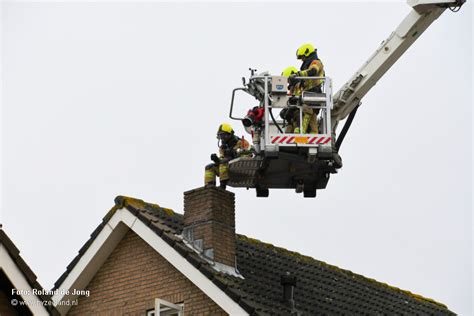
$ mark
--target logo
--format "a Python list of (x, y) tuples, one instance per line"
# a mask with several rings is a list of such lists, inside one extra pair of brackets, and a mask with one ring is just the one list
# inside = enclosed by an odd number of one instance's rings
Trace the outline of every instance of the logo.
[(277, 90), (282, 90), (284, 87), (284, 85), (276, 85)]

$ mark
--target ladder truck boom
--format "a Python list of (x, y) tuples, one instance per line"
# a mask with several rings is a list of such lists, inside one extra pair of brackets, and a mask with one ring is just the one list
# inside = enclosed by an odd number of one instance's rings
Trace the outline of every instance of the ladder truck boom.
[(382, 42), (380, 46), (375, 52), (339, 91), (333, 97), (334, 103), (334, 107), (331, 113), (332, 118), (333, 132), (337, 127), (338, 122), (344, 119), (353, 111), (357, 108), (361, 100), (385, 73), (430, 25), (434, 21), (449, 7), (452, 11), (461, 7), (465, 0), (408, 0), (407, 2), (413, 9), (397, 28), (387, 39)]
[[(339, 151), (345, 136), (353, 120), (361, 100), (385, 73), (429, 26), (448, 8), (456, 12), (466, 0), (407, 0), (413, 9), (390, 36), (383, 42), (377, 50), (336, 94), (332, 93), (332, 80), (328, 77), (291, 77), (291, 81), (318, 80), (322, 82), (320, 91), (303, 91), (298, 95), (290, 88), (291, 82), (288, 77), (272, 75), (266, 72), (256, 75), (256, 69), (250, 69), (251, 75), (247, 83), (243, 77), (243, 87), (235, 88), (232, 93), (229, 118), (242, 121), (248, 133), (252, 134), (253, 148), (250, 155), (238, 157), (229, 161), (229, 180), (227, 184), (232, 187), (254, 188), (258, 197), (268, 197), (270, 189), (292, 189), (308, 198), (315, 198), (317, 190), (325, 189), (331, 174), (336, 174), (343, 164)], [(235, 117), (233, 113), (235, 94), (239, 91), (244, 92), (258, 99), (258, 105), (248, 111), (244, 118)], [(303, 115), (306, 108), (312, 109), (318, 113), (317, 128), (303, 128)], [(347, 117), (344, 126), (336, 138), (337, 123)]]

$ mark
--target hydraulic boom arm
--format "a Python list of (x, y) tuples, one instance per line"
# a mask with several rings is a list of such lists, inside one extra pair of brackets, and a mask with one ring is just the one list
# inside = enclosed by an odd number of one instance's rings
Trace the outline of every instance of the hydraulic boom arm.
[(339, 121), (345, 118), (359, 105), (361, 100), (366, 94), (386, 72), (415, 41), (448, 7), (452, 10), (458, 9), (466, 0), (408, 0), (407, 2), (413, 9), (397, 28), (380, 46), (375, 52), (354, 75), (334, 96), (334, 107), (332, 111), (332, 117), (333, 130), (334, 132)]

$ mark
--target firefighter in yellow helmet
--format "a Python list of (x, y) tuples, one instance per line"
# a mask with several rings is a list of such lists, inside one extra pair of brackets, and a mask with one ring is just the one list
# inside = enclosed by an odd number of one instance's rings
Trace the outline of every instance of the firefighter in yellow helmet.
[[(325, 75), (324, 66), (320, 59), (318, 58), (317, 51), (312, 44), (307, 43), (300, 46), (296, 53), (297, 59), (302, 59), (302, 64), (300, 70), (297, 74), (297, 76), (308, 77), (324, 77)], [(309, 91), (321, 93), (321, 87), (324, 80), (318, 79), (313, 80), (305, 80), (302, 88), (305, 91)]]
[[(288, 122), (285, 132), (288, 133), (300, 133), (300, 114), (297, 108), (284, 108), (280, 113), (281, 117)], [(307, 106), (303, 106), (303, 126), (302, 133), (318, 133), (317, 124), (317, 116), (312, 108), (310, 108)], [(293, 96), (300, 96), (303, 90), (303, 84), (294, 80), (289, 80), (288, 90), (289, 94)], [(290, 78), (298, 75), (298, 71), (296, 67), (291, 66), (286, 68), (282, 72), (282, 76)]]
[(211, 155), (211, 159), (213, 162), (205, 167), (205, 186), (216, 186), (216, 176), (220, 177), (220, 187), (225, 189), (229, 178), (229, 161), (240, 156), (249, 150), (249, 144), (245, 139), (237, 137), (234, 133), (234, 131), (229, 124), (224, 123), (219, 126), (217, 133), (217, 137), (219, 140), (219, 157), (216, 153)]
[[(302, 64), (299, 70), (293, 77), (325, 77), (324, 65), (318, 57), (317, 51), (312, 44), (307, 43), (300, 46), (297, 50), (296, 55), (297, 59), (302, 59)], [(302, 128), (304, 133), (307, 129), (309, 124), (312, 133), (317, 133), (317, 116), (319, 113), (319, 109), (315, 109), (311, 115), (307, 112), (303, 117)], [(323, 81), (322, 79), (316, 79), (312, 80), (305, 80), (299, 84), (302, 91), (307, 91), (321, 93)], [(292, 80), (290, 75), (290, 77), (290, 83)], [(298, 129), (295, 133), (300, 131)]]
[(293, 66), (289, 66), (282, 71), (281, 76), (287, 77), (287, 78), (293, 75), (297, 74), (298, 70), (297, 68)]

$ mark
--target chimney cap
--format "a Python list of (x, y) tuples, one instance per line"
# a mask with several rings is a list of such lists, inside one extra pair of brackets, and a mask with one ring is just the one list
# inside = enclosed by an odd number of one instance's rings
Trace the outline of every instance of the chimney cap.
[(297, 279), (296, 276), (292, 275), (291, 273), (287, 271), (284, 275), (281, 275), (281, 285), (285, 286), (286, 285), (292, 286), (296, 287), (296, 283)]

